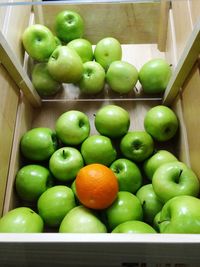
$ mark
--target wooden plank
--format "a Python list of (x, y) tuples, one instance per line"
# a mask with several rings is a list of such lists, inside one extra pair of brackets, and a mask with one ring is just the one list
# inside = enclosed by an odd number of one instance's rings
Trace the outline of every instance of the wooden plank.
[(198, 0), (189, 0), (189, 5), (191, 17), (191, 19), (193, 27), (194, 27), (194, 26), (198, 21), (200, 18), (200, 1)]
[(9, 76), (5, 69), (0, 65), (0, 82), (1, 86), (0, 91), (0, 130), (1, 128), (0, 135), (0, 216), (2, 212), (5, 194), (9, 164), (10, 157), (13, 140), (17, 108), (19, 96), (19, 92), (16, 87), (16, 86)]
[(177, 52), (178, 59), (179, 59), (183, 51), (188, 38), (189, 38), (190, 35), (192, 30), (192, 25), (190, 17), (190, 13), (188, 4), (188, 0), (183, 0), (179, 1), (171, 1), (172, 5), (172, 9), (174, 22), (174, 27), (176, 36)]
[[(134, 3), (97, 3), (93, 2), (88, 4), (85, 3), (81, 4), (79, 3), (75, 5), (69, 3), (64, 5), (57, 5), (52, 6), (51, 4), (42, 6), (43, 16), (41, 12), (41, 7), (39, 10), (40, 14), (36, 15), (36, 19), (40, 17), (43, 18), (43, 22), (54, 32), (54, 28), (55, 18), (58, 13), (66, 9), (74, 10), (82, 16), (85, 22), (85, 31), (84, 38), (88, 39), (94, 44), (104, 37), (111, 36), (117, 38), (122, 44), (141, 43), (157, 43), (159, 19), (160, 6), (160, 2)], [(36, 20), (36, 24), (41, 22)]]
[(184, 50), (180, 59), (176, 67), (172, 77), (169, 82), (164, 95), (163, 102), (166, 105), (170, 105), (175, 99), (180, 90), (180, 89), (188, 75), (194, 64), (197, 59), (200, 52), (200, 44), (199, 46), (200, 40), (200, 20), (196, 25), (189, 39), (188, 40)]
[(170, 5), (170, 1), (168, 0), (161, 0), (160, 11), (159, 25), (158, 34), (158, 49), (161, 51), (165, 51), (166, 49), (167, 32), (168, 28), (168, 21)]
[(183, 87), (182, 97), (183, 113), (186, 126), (187, 130), (188, 140), (189, 146), (189, 150), (191, 161), (191, 166), (192, 168), (197, 174), (200, 177), (199, 153), (200, 149), (200, 140), (199, 136), (200, 128), (200, 115), (199, 117), (200, 111), (200, 78), (199, 67), (198, 62), (197, 62), (194, 67), (187, 79)]
[(24, 94), (33, 106), (40, 106), (41, 102), (40, 98), (38, 94), (34, 88), (27, 74), (20, 64), (20, 62), (10, 46), (0, 31), (0, 61), (4, 66), (10, 74), (18, 86), (23, 92)]

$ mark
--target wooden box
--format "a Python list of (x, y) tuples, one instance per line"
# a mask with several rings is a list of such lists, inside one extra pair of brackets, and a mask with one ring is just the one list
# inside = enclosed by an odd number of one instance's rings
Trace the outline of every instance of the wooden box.
[[(143, 130), (143, 119), (147, 110), (153, 106), (160, 104), (168, 105), (175, 110), (180, 122), (180, 128), (178, 136), (172, 142), (167, 144), (167, 148), (175, 153), (180, 160), (184, 162), (194, 170), (200, 178), (200, 115), (200, 82), (198, 57), (200, 50), (200, 0), (167, 0), (93, 1), (69, 1), (33, 2), (28, 0), (22, 3), (18, 1), (8, 3), (0, 2), (0, 130), (0, 213), (4, 214), (9, 210), (19, 205), (19, 201), (14, 192), (15, 175), (20, 166), (20, 157), (19, 144), (22, 134), (32, 127), (43, 126), (54, 128), (56, 119), (62, 112), (73, 109), (84, 111), (91, 119), (92, 133), (95, 133), (93, 113), (105, 103), (114, 103), (123, 107), (128, 110), (131, 116), (131, 130)], [(173, 75), (164, 95), (153, 96), (145, 95), (139, 85), (130, 95), (121, 96), (111, 93), (106, 87), (103, 93), (94, 97), (86, 97), (81, 95), (77, 87), (70, 85), (64, 85), (63, 91), (51, 99), (41, 99), (33, 87), (29, 74), (31, 67), (31, 63), (21, 44), (21, 36), (25, 28), (32, 23), (42, 23), (53, 29), (53, 21), (57, 13), (65, 9), (70, 9), (79, 12), (85, 20), (86, 28), (85, 36), (94, 44), (103, 37), (112, 36), (118, 39), (123, 45), (123, 59), (133, 64), (139, 69), (147, 60), (157, 57), (165, 58), (172, 65)], [(200, 235), (167, 234), (130, 235), (126, 234), (70, 234), (44, 233), (42, 234), (0, 234), (0, 266), (21, 266), (96, 266), (147, 267), (151, 266), (162, 267), (174, 267), (199, 266)]]

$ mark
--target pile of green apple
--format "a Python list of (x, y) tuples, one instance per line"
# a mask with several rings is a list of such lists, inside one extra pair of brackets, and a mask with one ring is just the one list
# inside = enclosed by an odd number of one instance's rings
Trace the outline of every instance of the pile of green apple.
[(79, 87), (81, 93), (91, 95), (97, 94), (103, 90), (106, 82), (110, 89), (120, 94), (126, 94), (132, 91), (139, 80), (145, 93), (164, 93), (171, 76), (171, 70), (170, 66), (164, 59), (156, 58), (145, 63), (139, 71), (130, 63), (122, 60), (122, 48), (120, 43), (116, 38), (110, 37), (106, 37), (98, 41), (93, 51), (92, 45), (90, 41), (83, 38), (85, 24), (83, 18), (76, 12), (69, 10), (65, 10), (57, 14), (54, 24), (54, 32), (44, 25), (38, 24), (32, 25), (25, 29), (22, 38), (23, 45), (26, 51), (34, 61), (34, 66), (32, 72), (32, 82), (35, 88), (42, 97), (52, 96), (62, 89), (62, 83), (73, 83)]
[[(0, 232), (23, 232), (27, 233), (49, 231), (64, 233), (186, 233), (200, 233), (200, 217), (199, 180), (193, 171), (168, 150), (157, 150), (157, 144), (161, 145), (175, 137), (179, 124), (176, 114), (168, 107), (161, 105), (156, 106), (148, 110), (144, 118), (144, 131), (129, 130), (131, 119), (129, 113), (119, 105), (107, 104), (98, 109), (92, 121), (81, 110), (69, 110), (60, 115), (55, 122), (55, 130), (45, 127), (33, 128), (23, 134), (20, 144), (20, 149), (24, 164), (17, 172), (15, 186), (16, 192), (21, 202), (21, 206), (10, 211), (0, 219)], [(115, 173), (119, 186), (119, 191), (115, 200), (108, 208), (101, 210), (93, 210), (86, 207), (80, 202), (76, 193), (76, 175), (83, 166), (93, 163), (100, 163), (109, 167)], [(91, 123), (94, 123), (97, 133), (92, 135), (90, 131)]]

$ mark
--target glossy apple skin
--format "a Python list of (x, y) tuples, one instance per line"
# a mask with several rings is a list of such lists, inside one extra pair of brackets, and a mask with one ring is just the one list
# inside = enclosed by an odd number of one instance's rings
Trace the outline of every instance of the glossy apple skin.
[(116, 149), (114, 147), (111, 141), (111, 139), (105, 136), (97, 135), (91, 135), (82, 143), (81, 148), (81, 153), (84, 159), (85, 163), (86, 164), (99, 163), (108, 166), (116, 159), (117, 155)]
[(144, 222), (135, 220), (130, 220), (132, 221), (127, 221), (118, 225), (112, 232), (113, 233), (126, 233), (131, 234), (148, 233), (152, 233), (150, 234), (156, 233), (156, 232), (153, 227)]
[(138, 72), (136, 68), (131, 64), (127, 62), (123, 61), (115, 61), (111, 63), (106, 74), (106, 80), (111, 89), (116, 92), (121, 94), (125, 94), (131, 92), (129, 91), (133, 90), (138, 80)]
[(158, 212), (162, 209), (163, 205), (163, 204), (154, 192), (152, 184), (145, 184), (147, 185), (143, 185), (137, 192), (136, 195), (140, 201), (142, 206), (143, 210), (144, 221), (152, 225), (153, 223), (154, 218)]
[(145, 63), (142, 67), (139, 72), (139, 80), (142, 86), (145, 93), (153, 94), (158, 93), (163, 93), (165, 90), (172, 74), (171, 68), (169, 64), (163, 59), (153, 59)]
[(61, 88), (61, 84), (55, 80), (53, 79), (48, 70), (47, 63), (37, 63), (39, 64), (35, 64), (32, 73), (32, 82), (36, 90), (41, 97), (51, 96), (57, 93)]
[(56, 41), (53, 34), (46, 26), (38, 24), (34, 24), (26, 28), (22, 36), (22, 39), (23, 45), (28, 54), (34, 59), (40, 62), (47, 61), (49, 57), (55, 49), (57, 45)]
[(143, 213), (141, 204), (139, 200), (136, 196), (129, 192), (125, 191), (119, 191), (118, 194), (117, 198), (111, 206), (105, 210), (105, 215), (107, 219), (108, 227), (109, 225), (110, 230), (112, 230), (118, 225), (127, 221), (134, 220), (141, 220), (142, 222), (143, 217)]
[(67, 44), (67, 46), (75, 50), (78, 54), (82, 60), (83, 63), (94, 60), (93, 59), (93, 51), (92, 44), (87, 40), (82, 38), (78, 38), (71, 41)]
[(81, 38), (84, 32), (84, 22), (82, 17), (76, 12), (69, 10), (64, 10), (57, 15), (55, 21), (55, 30), (56, 34), (63, 42), (67, 43), (74, 39)]
[(116, 160), (111, 164), (110, 168), (115, 174), (117, 178), (119, 186), (119, 191), (127, 191), (133, 193), (133, 194), (141, 187), (142, 183), (142, 176), (139, 167), (133, 162), (129, 160), (124, 158), (121, 158)]
[(32, 165), (27, 165), (21, 168), (17, 173), (15, 182), (16, 190), (18, 195), (22, 200), (30, 202), (36, 202), (40, 195), (54, 184), (54, 181), (52, 176), (48, 169), (42, 166), (34, 164), (30, 164)]
[(7, 213), (1, 218), (0, 219), (0, 233), (41, 233), (43, 232), (44, 224), (42, 218), (36, 213), (31, 209), (26, 207), (20, 207), (12, 210)]
[(153, 223), (153, 227), (159, 234), (160, 232), (160, 217), (161, 211), (157, 213), (154, 218)]
[(154, 148), (154, 142), (152, 138), (147, 132), (143, 131), (129, 131), (121, 140), (120, 145), (120, 149), (123, 155), (129, 159), (134, 161), (137, 162), (141, 162), (145, 160), (152, 155)]
[(98, 132), (102, 135), (109, 136), (107, 137), (114, 138), (118, 138), (124, 136), (128, 131), (130, 124), (130, 116), (128, 112), (123, 108), (117, 105), (106, 105), (104, 106), (98, 110), (95, 116), (95, 127)]
[(106, 233), (107, 231), (106, 226), (99, 220), (95, 214), (95, 213), (83, 206), (78, 206), (74, 208), (66, 215), (61, 223), (59, 230), (59, 233)]
[(190, 195), (196, 197), (198, 196), (200, 187), (198, 178), (197, 177), (194, 172), (183, 163), (181, 162), (172, 162), (164, 164), (157, 169), (153, 176), (152, 183), (154, 191), (162, 202), (165, 203), (170, 199), (176, 196), (183, 195)]
[(22, 155), (26, 158), (30, 160), (37, 161), (43, 161), (48, 160), (57, 148), (57, 140), (55, 132), (49, 128), (43, 127), (37, 127), (39, 128), (34, 128), (26, 132), (22, 137), (20, 143), (20, 147)]
[(177, 117), (173, 110), (163, 105), (159, 105), (150, 109), (146, 114), (144, 120), (144, 125), (145, 129), (155, 140), (160, 141), (166, 141), (171, 139), (176, 134), (179, 124), (178, 118)]
[(105, 81), (105, 71), (102, 66), (98, 63), (94, 61), (88, 61), (83, 64), (83, 73), (82, 77), (78, 83), (81, 93), (86, 94), (96, 94), (100, 92), (104, 89)]
[(43, 218), (44, 222), (47, 226), (54, 227), (58, 227), (65, 216), (70, 210), (76, 206), (75, 201), (74, 195), (71, 188), (68, 187), (63, 185), (58, 185), (50, 188), (43, 193), (38, 200), (37, 204), (39, 215)]
[(96, 61), (107, 71), (107, 70), (112, 62), (117, 60), (121, 60), (122, 56), (122, 50), (121, 45), (117, 39), (111, 37), (107, 37), (105, 38), (100, 40), (96, 45), (94, 52), (94, 56)]
[(161, 234), (162, 233), (182, 233), (199, 234), (200, 232), (200, 201), (197, 197), (188, 196), (184, 195), (186, 196), (178, 196), (171, 199), (164, 205), (161, 211), (160, 216), (160, 221), (159, 226)]
[(61, 140), (63, 144), (72, 146), (81, 144), (89, 135), (90, 133), (90, 124), (89, 119), (86, 114), (80, 111), (76, 110), (70, 110), (60, 115), (56, 122), (55, 128), (57, 136)]
[(147, 178), (151, 181), (152, 181), (152, 179), (153, 175), (158, 168), (159, 167), (163, 164), (166, 163), (171, 162), (178, 161), (178, 160), (173, 154), (166, 150), (160, 150), (158, 151), (148, 159), (144, 162), (143, 167), (144, 172)]
[(82, 76), (83, 70), (83, 65), (82, 61), (80, 57), (75, 50), (70, 48), (66, 46), (58, 46), (53, 52), (49, 58), (48, 63), (48, 70), (50, 74), (56, 81), (66, 83), (75, 83), (79, 81)]
[(55, 178), (61, 181), (65, 182), (74, 180), (78, 172), (84, 165), (83, 157), (82, 156), (78, 149), (71, 147), (62, 147), (54, 152), (49, 161), (49, 168)]

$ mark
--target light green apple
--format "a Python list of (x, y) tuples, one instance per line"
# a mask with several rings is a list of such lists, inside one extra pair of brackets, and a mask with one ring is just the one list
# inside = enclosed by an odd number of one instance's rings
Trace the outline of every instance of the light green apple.
[(82, 38), (78, 38), (71, 41), (67, 44), (67, 46), (75, 50), (78, 54), (82, 60), (83, 63), (90, 61), (92, 61), (94, 56), (93, 54), (93, 50), (92, 45), (88, 40)]
[(98, 63), (94, 61), (88, 61), (83, 64), (83, 74), (79, 82), (78, 83), (80, 90), (83, 94), (89, 94), (87, 95), (96, 94), (100, 92), (104, 89), (105, 81), (105, 71), (102, 66)]
[(143, 219), (143, 213), (142, 206), (139, 199), (133, 194), (129, 192), (125, 191), (119, 191), (116, 199), (112, 205), (105, 210), (105, 217), (106, 215), (108, 225), (110, 230), (113, 230), (116, 226), (127, 221), (134, 220), (138, 220), (142, 221)]
[(170, 64), (166, 62), (166, 60), (159, 58), (154, 58), (156, 59), (152, 59), (144, 64), (140, 70), (139, 73), (139, 80), (145, 93), (152, 94), (159, 93), (163, 93), (165, 90), (171, 77), (172, 73), (171, 69)]
[(130, 116), (128, 112), (123, 108), (117, 105), (111, 104), (102, 107), (98, 110), (95, 116), (95, 127), (98, 132), (102, 135), (109, 136), (107, 137), (114, 138), (118, 138), (123, 136), (128, 132), (130, 124)]
[(127, 221), (118, 225), (117, 228), (116, 226), (112, 232), (113, 233), (126, 233), (131, 234), (148, 233), (152, 233), (150, 234), (156, 233), (156, 232), (153, 227), (144, 222), (135, 220), (130, 220), (132, 221)]
[(74, 208), (73, 208), (63, 219), (59, 228), (59, 232), (62, 233), (106, 233), (107, 231), (106, 227), (98, 218), (94, 212), (87, 208), (83, 206), (78, 206)]
[(79, 81), (82, 76), (83, 70), (83, 65), (82, 61), (80, 57), (75, 50), (66, 46), (58, 46), (53, 52), (49, 58), (48, 63), (48, 70), (50, 74), (56, 81), (66, 83), (75, 83)]
[(133, 194), (141, 187), (142, 183), (142, 177), (141, 172), (138, 166), (133, 162), (125, 158), (120, 158), (116, 160), (111, 164), (110, 168), (115, 174), (117, 178), (119, 186), (119, 191), (127, 191), (133, 193)]
[(166, 141), (171, 139), (176, 134), (179, 124), (178, 118), (177, 117), (173, 110), (163, 105), (159, 105), (150, 109), (146, 114), (144, 120), (144, 127), (145, 129), (155, 140), (160, 141)]
[(153, 188), (152, 184), (145, 184), (147, 185), (143, 185), (137, 192), (136, 195), (140, 201), (143, 209), (144, 221), (152, 225), (153, 223), (154, 218), (158, 212), (162, 209), (163, 205), (163, 204), (155, 193), (153, 189)]
[(102, 39), (96, 44), (95, 48), (94, 53), (95, 60), (100, 64), (101, 64), (103, 68), (107, 71), (109, 67), (112, 62), (117, 60), (121, 60), (122, 56), (122, 50), (121, 45), (118, 40), (112, 37), (107, 37)]
[(153, 227), (159, 234), (160, 230), (160, 217), (161, 211), (157, 213), (154, 218), (153, 223)]
[(136, 68), (136, 67), (129, 63), (124, 61), (115, 61), (110, 64), (110, 65), (107, 71), (106, 76), (106, 80), (111, 89), (116, 92), (121, 94), (125, 94), (131, 92), (129, 91), (133, 90), (138, 80), (138, 72)]
[(45, 225), (52, 227), (58, 227), (65, 216), (70, 210), (76, 206), (75, 201), (74, 195), (71, 188), (68, 187), (63, 185), (58, 185), (52, 187), (48, 189), (42, 194), (38, 200), (37, 205), (38, 211), (40, 216), (43, 218)]
[(48, 70), (47, 63), (37, 63), (39, 64), (35, 64), (31, 74), (32, 78), (32, 82), (36, 90), (41, 97), (51, 96), (55, 94), (62, 89), (61, 84), (57, 81), (53, 79)]
[(178, 161), (178, 159), (170, 152), (166, 150), (159, 150), (148, 159), (144, 162), (143, 167), (144, 172), (147, 178), (151, 181), (154, 173), (162, 164), (170, 162)]
[(129, 131), (121, 140), (120, 145), (120, 149), (123, 155), (124, 156), (131, 160), (135, 161), (136, 162), (141, 162), (145, 160), (152, 155), (154, 148), (154, 142), (151, 136), (147, 132), (143, 131)]
[(185, 196), (178, 196), (171, 199), (164, 205), (161, 211), (160, 216), (159, 228), (161, 233), (171, 233), (200, 234), (200, 202), (199, 198), (183, 195)]
[(20, 207), (11, 210), (5, 214), (1, 219), (0, 217), (0, 233), (41, 233), (43, 232), (44, 224), (42, 218), (35, 212), (31, 209), (26, 207)]
[(65, 182), (70, 181), (71, 181), (75, 179), (78, 172), (84, 165), (83, 157), (82, 156), (78, 149), (71, 147), (61, 147), (61, 148), (55, 151), (52, 155), (49, 161), (49, 168), (51, 172), (57, 180)]
[(199, 180), (194, 172), (188, 167), (184, 164), (184, 163), (176, 161), (178, 162), (174, 162), (166, 163), (160, 166), (156, 171), (153, 176), (152, 182), (153, 188), (156, 194), (160, 200), (164, 203), (165, 203), (170, 199), (176, 196), (183, 195), (190, 195), (196, 197), (198, 196), (200, 189), (200, 185)]
[(89, 135), (90, 133), (90, 122), (88, 116), (84, 113), (80, 111), (76, 110), (70, 110), (61, 114), (56, 121), (55, 129), (58, 137), (62, 142), (63, 144), (72, 146), (81, 144)]
[(34, 161), (43, 161), (48, 160), (57, 148), (58, 144), (57, 143), (57, 138), (55, 132), (49, 128), (45, 127), (38, 127), (28, 130), (30, 131), (25, 132), (21, 139), (20, 143), (20, 147), (22, 155), (27, 159)]
[(76, 39), (82, 37), (82, 36), (84, 32), (84, 23), (83, 19), (77, 12), (70, 10), (65, 10), (58, 13), (55, 19), (55, 32), (59, 39), (66, 43), (72, 41), (70, 40)]
[(34, 164), (30, 164), (32, 165), (26, 165), (19, 169), (16, 175), (15, 185), (18, 196), (24, 201), (33, 202), (37, 201), (37, 200), (42, 193), (52, 186), (53, 186), (54, 181), (52, 176), (49, 170), (46, 168), (42, 166)]
[(56, 49), (57, 43), (53, 34), (46, 26), (39, 24), (35, 24), (26, 28), (22, 36), (22, 39), (23, 45), (28, 54), (34, 59), (41, 62), (43, 61), (47, 61), (50, 56), (55, 49)]
[(82, 143), (81, 148), (81, 153), (84, 159), (85, 163), (86, 164), (99, 163), (108, 166), (116, 159), (117, 155), (116, 149), (114, 147), (110, 138), (100, 135), (91, 135)]

